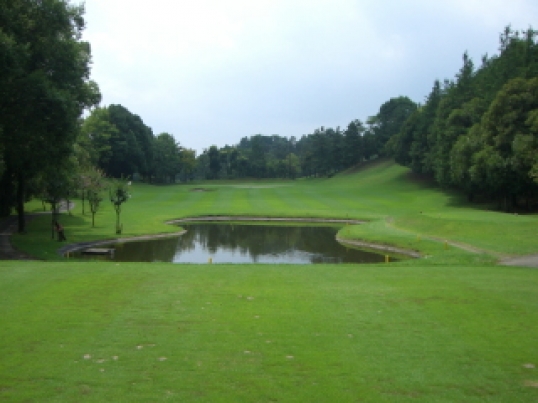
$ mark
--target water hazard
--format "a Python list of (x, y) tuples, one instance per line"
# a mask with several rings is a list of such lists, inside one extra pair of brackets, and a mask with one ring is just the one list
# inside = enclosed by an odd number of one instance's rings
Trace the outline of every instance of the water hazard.
[(129, 262), (151, 262), (156, 261), (180, 263), (208, 263), (209, 259), (214, 263), (276, 263), (299, 264), (326, 263), (376, 263), (385, 261), (385, 255), (344, 246), (335, 240), (339, 227), (322, 225), (307, 226), (247, 224), (215, 223), (188, 223), (181, 226), (188, 231), (183, 236), (114, 244), (107, 246), (114, 249), (113, 255), (104, 258), (118, 261)]

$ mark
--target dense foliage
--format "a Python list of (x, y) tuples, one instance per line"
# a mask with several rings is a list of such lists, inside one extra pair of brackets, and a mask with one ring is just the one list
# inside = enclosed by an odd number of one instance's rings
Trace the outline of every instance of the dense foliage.
[(484, 56), (480, 68), (476, 69), (466, 53), (463, 58), (463, 65), (454, 80), (447, 80), (442, 84), (436, 81), (424, 104), (409, 117), (397, 135), (390, 140), (389, 146), (397, 162), (410, 168), (415, 172), (432, 175), (440, 185), (456, 187), (464, 191), (471, 200), (478, 197), (497, 200), (505, 209), (514, 208), (523, 202), (528, 206), (535, 200), (538, 193), (537, 175), (538, 171), (538, 45), (536, 41), (537, 32), (531, 29), (519, 32), (507, 27), (500, 37), (500, 54), (492, 57)]
[(369, 118), (367, 124), (357, 119), (350, 122), (345, 130), (321, 127), (310, 134), (304, 134), (298, 141), (295, 137), (287, 138), (276, 135), (257, 135), (242, 138), (237, 145), (220, 148), (212, 146), (198, 157), (197, 177), (212, 179), (253, 177), (258, 178), (294, 178), (298, 176), (328, 176), (380, 155), (386, 155), (385, 147), (388, 140), (399, 132), (400, 128), (409, 116), (419, 107), (407, 97), (397, 97), (389, 100), (381, 106), (378, 114)]
[(90, 45), (80, 39), (85, 25), (82, 6), (74, 6), (63, 0), (9, 0), (2, 2), (0, 9), (0, 207), (0, 215), (9, 214), (12, 208), (16, 206), (19, 216), (19, 231), (24, 231), (25, 227), (23, 210), (25, 200), (39, 183), (42, 189), (58, 182), (59, 172), (71, 170), (70, 158), (78, 129), (78, 119), (84, 109), (98, 103), (100, 96), (96, 84), (89, 80)]
[(183, 173), (183, 179), (191, 179), (193, 170), (193, 150), (183, 149), (170, 133), (162, 133), (155, 136), (151, 128), (146, 125), (139, 116), (132, 113), (126, 108), (120, 105), (111, 105), (94, 109), (91, 113), (82, 123), (78, 141), (89, 154), (90, 163), (102, 169), (108, 177), (118, 178), (123, 176), (155, 182), (169, 183), (175, 181), (177, 175)]

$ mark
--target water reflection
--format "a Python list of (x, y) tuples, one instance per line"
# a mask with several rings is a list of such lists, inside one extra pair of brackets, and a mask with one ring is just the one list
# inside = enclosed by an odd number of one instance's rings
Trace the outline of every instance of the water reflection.
[(332, 226), (287, 226), (243, 225), (219, 223), (205, 223), (201, 224), (182, 224), (187, 232), (180, 237), (116, 244), (114, 260), (121, 261), (163, 261), (179, 263), (207, 263), (210, 257), (214, 263), (285, 263), (299, 264), (322, 263), (374, 263), (384, 261), (384, 255), (345, 247), (336, 241), (335, 237), (339, 228)]

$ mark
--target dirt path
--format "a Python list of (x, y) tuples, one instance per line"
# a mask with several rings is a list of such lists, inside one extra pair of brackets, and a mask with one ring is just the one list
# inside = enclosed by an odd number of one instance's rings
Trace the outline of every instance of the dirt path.
[(534, 267), (538, 268), (538, 254), (531, 255), (521, 256), (504, 258), (499, 261), (499, 264), (503, 265), (514, 266)]
[(448, 245), (473, 253), (480, 254), (488, 254), (497, 258), (497, 264), (502, 265), (516, 266), (529, 267), (538, 267), (538, 254), (525, 255), (517, 256), (511, 256), (497, 252), (489, 250), (478, 248), (468, 244), (446, 240), (439, 238), (427, 236), (423, 238), (439, 242), (447, 242)]
[(538, 254), (525, 255), (519, 256), (511, 256), (493, 251), (479, 248), (468, 244), (447, 240), (437, 237), (418, 234), (412, 231), (399, 228), (399, 227), (394, 226), (394, 219), (391, 217), (387, 217), (385, 221), (387, 226), (390, 226), (395, 229), (409, 233), (419, 235), (426, 239), (441, 243), (445, 242), (449, 245), (472, 253), (481, 254), (488, 254), (497, 258), (498, 259), (497, 264), (503, 265), (529, 267), (538, 267)]

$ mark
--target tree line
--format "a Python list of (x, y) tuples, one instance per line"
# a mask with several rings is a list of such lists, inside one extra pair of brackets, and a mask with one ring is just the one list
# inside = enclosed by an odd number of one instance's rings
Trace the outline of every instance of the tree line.
[(152, 129), (146, 125), (140, 117), (121, 105), (110, 105), (106, 107), (97, 107), (82, 121), (78, 141), (79, 149), (85, 154), (80, 157), (85, 160), (87, 165), (95, 166), (102, 170), (108, 177), (128, 177), (153, 183), (168, 183), (175, 182), (178, 175), (184, 180), (191, 180), (194, 176), (194, 170), (196, 162), (195, 151), (181, 146), (171, 134), (164, 132), (154, 136)]
[(17, 213), (19, 232), (25, 232), (24, 202), (36, 197), (51, 205), (53, 222), (56, 218), (61, 201), (77, 196), (82, 197), (82, 207), (89, 204), (93, 222), (106, 190), (117, 213), (116, 232), (121, 232), (119, 217), (121, 206), (128, 199), (127, 178), (145, 180), (149, 182), (172, 182), (180, 172), (185, 180), (193, 177), (195, 162), (194, 150), (182, 148), (172, 135), (164, 133), (155, 136), (150, 128), (144, 124), (141, 118), (120, 105), (100, 106), (101, 96), (98, 85), (90, 79), (91, 53), (90, 43), (81, 40), (85, 25), (83, 5), (73, 5), (67, 0), (7, 0), (0, 6), (0, 216), (9, 216), (14, 209)]
[(500, 36), (499, 55), (483, 56), (480, 67), (476, 68), (473, 62), (465, 52), (463, 56), (463, 64), (453, 80), (436, 81), (424, 104), (415, 110), (404, 123), (397, 135), (391, 138), (386, 147), (398, 163), (409, 167), (415, 172), (432, 176), (438, 184), (444, 187), (453, 187), (465, 192), (469, 200), (497, 200), (503, 209), (512, 209), (524, 204), (528, 207), (536, 200), (538, 189), (538, 60), (537, 30), (515, 31), (508, 26)]
[[(25, 231), (24, 202), (33, 197), (40, 197), (56, 210), (60, 201), (78, 195), (88, 202), (94, 217), (108, 185), (112, 203), (127, 201), (126, 178), (154, 183), (166, 183), (196, 179), (261, 178), (295, 178), (301, 176), (329, 176), (378, 156), (393, 156), (398, 163), (410, 167), (414, 172), (432, 176), (439, 185), (461, 189), (471, 199), (495, 199), (506, 208), (535, 202), (538, 190), (538, 49), (535, 30), (515, 31), (508, 27), (501, 33), (499, 54), (482, 58), (480, 68), (464, 53), (463, 65), (452, 80), (436, 81), (422, 105), (404, 96), (393, 98), (382, 104), (377, 114), (364, 120), (354, 119), (344, 128), (320, 128), (298, 138), (258, 134), (243, 138), (236, 144), (219, 148), (213, 144), (197, 157), (195, 151), (181, 146), (171, 133), (154, 134), (141, 118), (121, 105), (99, 106), (101, 95), (97, 84), (90, 79), (91, 52), (89, 44), (81, 39), (85, 26), (83, 6), (75, 6), (64, 0), (8, 0), (0, 10), (0, 216), (9, 215), (14, 208), (18, 215), (19, 231)], [(104, 178), (124, 178), (110, 187)], [(119, 220), (119, 203), (116, 230), (121, 231)]]
[(350, 122), (345, 129), (320, 127), (312, 133), (303, 135), (298, 140), (294, 137), (287, 138), (277, 135), (265, 135), (259, 134), (242, 138), (238, 144), (220, 148), (213, 146), (206, 150), (197, 158), (196, 177), (208, 179), (226, 179), (250, 177), (259, 178), (295, 178), (299, 176), (330, 176), (370, 159), (387, 155), (386, 144), (391, 137), (397, 134), (405, 121), (419, 106), (407, 97), (401, 96), (383, 103), (377, 114), (368, 118), (366, 122), (356, 119)]
[(477, 68), (466, 52), (463, 56), (463, 64), (454, 79), (435, 80), (431, 91), (423, 104), (418, 104), (403, 96), (391, 99), (383, 104), (376, 115), (369, 117), (366, 121), (354, 120), (345, 128), (320, 128), (297, 139), (278, 136), (258, 135), (242, 138), (238, 144), (221, 148), (212, 146), (197, 158), (197, 177), (210, 179), (251, 177), (262, 178), (293, 178), (299, 176), (328, 176), (378, 156), (392, 156), (399, 164), (409, 167), (413, 172), (432, 177), (439, 186), (458, 189), (465, 193), (469, 200), (498, 200), (499, 208), (510, 209), (523, 205), (529, 209), (538, 196), (538, 57), (537, 32), (532, 29), (517, 31), (508, 26), (500, 35), (499, 54), (482, 56), (481, 65)]

